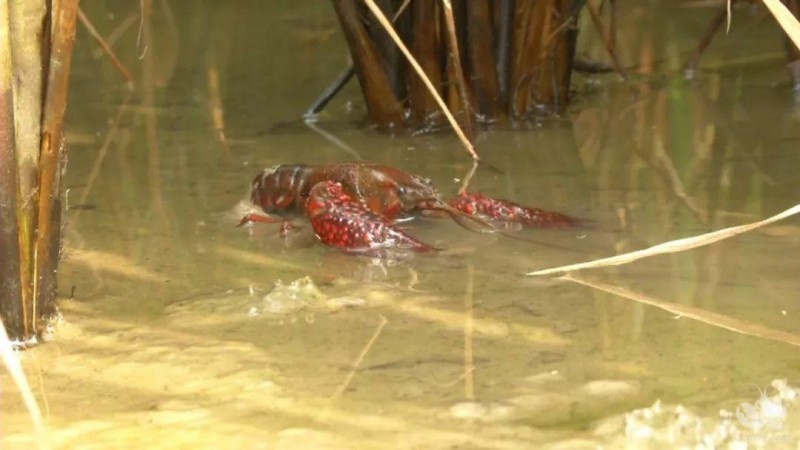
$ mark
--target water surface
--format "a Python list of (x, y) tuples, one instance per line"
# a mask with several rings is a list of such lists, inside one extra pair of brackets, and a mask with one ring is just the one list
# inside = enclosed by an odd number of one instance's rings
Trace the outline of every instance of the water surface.
[[(715, 419), (721, 409), (756, 400), (774, 378), (797, 384), (800, 366), (795, 347), (785, 342), (749, 336), (565, 280), (525, 277), (527, 271), (623, 253), (669, 240), (762, 219), (794, 205), (799, 197), (798, 111), (784, 72), (780, 42), (771, 19), (738, 18), (730, 35), (710, 48), (695, 79), (685, 80), (678, 69), (713, 11), (707, 9), (633, 6), (623, 17), (620, 56), (633, 67), (631, 80), (622, 83), (613, 75), (576, 77), (576, 102), (563, 118), (488, 130), (478, 138), (479, 152), (500, 171), (479, 169), (470, 187), (494, 196), (594, 220), (595, 226), (572, 230), (526, 231), (518, 235), (531, 242), (470, 233), (448, 220), (422, 219), (406, 224), (408, 233), (447, 251), (396, 263), (346, 255), (318, 244), (306, 231), (285, 242), (272, 225), (238, 228), (237, 207), (260, 168), (283, 163), (324, 163), (361, 159), (389, 164), (430, 177), (445, 195), (453, 195), (472, 164), (451, 134), (386, 137), (366, 128), (357, 87), (351, 85), (319, 119), (322, 134), (297, 120), (304, 109), (346, 63), (346, 53), (330, 6), (276, 2), (158, 3), (137, 44), (138, 6), (85, 6), (103, 34), (133, 20), (114, 47), (134, 75), (136, 89), (129, 99), (118, 75), (85, 33), (78, 33), (68, 116), (70, 149), (68, 226), (59, 283), (63, 318), (54, 341), (22, 355), (34, 392), (43, 406), (52, 444), (64, 448), (164, 447), (253, 448), (575, 448), (629, 445), (621, 414), (655, 403), (682, 404), (698, 416)], [(675, 303), (791, 334), (800, 334), (797, 279), (798, 221), (794, 219), (701, 249), (574, 275), (591, 282), (620, 287), (652, 300)], [(2, 396), (4, 441), (10, 447), (30, 446), (31, 426), (15, 394)], [(301, 288), (294, 303), (273, 290), (309, 276), (316, 288)], [(212, 117), (215, 106), (223, 110), (227, 146), (221, 143)], [(603, 59), (603, 48), (585, 35), (584, 52)], [(792, 411), (784, 430), (795, 443)], [(220, 88), (209, 87), (216, 73)]]

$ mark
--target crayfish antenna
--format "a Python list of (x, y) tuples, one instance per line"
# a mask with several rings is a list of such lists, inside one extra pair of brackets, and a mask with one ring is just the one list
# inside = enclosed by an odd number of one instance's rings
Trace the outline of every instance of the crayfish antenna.
[[(521, 236), (513, 234), (499, 228), (490, 222), (482, 218), (469, 215), (457, 209), (445, 204), (436, 206), (430, 209), (440, 210), (448, 213), (453, 220), (461, 227), (469, 231), (487, 234), (492, 233), (496, 233), (508, 238), (536, 245), (563, 250), (572, 250), (566, 247), (538, 241)], [(480, 225), (484, 228), (476, 228), (471, 225), (467, 225), (469, 220)]]
[[(492, 224), (484, 219), (469, 215), (444, 203), (440, 203), (427, 209), (445, 212), (461, 227), (469, 231), (479, 233), (494, 233), (500, 231)], [(471, 222), (479, 224), (482, 228), (477, 228), (468, 223)]]

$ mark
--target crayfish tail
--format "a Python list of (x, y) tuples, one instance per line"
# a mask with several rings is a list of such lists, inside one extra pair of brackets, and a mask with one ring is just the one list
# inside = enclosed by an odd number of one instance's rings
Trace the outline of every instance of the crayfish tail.
[(504, 224), (516, 224), (522, 227), (545, 228), (569, 228), (581, 226), (584, 221), (561, 213), (549, 211), (537, 208), (524, 206), (507, 200), (489, 197), (479, 193), (470, 193), (464, 192), (449, 201), (449, 206), (469, 216), (482, 217), (489, 221)]

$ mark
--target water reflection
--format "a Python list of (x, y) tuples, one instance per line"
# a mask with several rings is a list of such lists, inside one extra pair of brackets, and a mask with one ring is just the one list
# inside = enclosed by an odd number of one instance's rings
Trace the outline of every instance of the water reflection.
[[(689, 82), (673, 75), (704, 25), (685, 20), (689, 11), (668, 20), (655, 9), (633, 6), (621, 24), (620, 57), (637, 68), (631, 83), (594, 75), (578, 80), (578, 102), (566, 118), (482, 133), (478, 149), (501, 172), (479, 168), (472, 189), (597, 221), (596, 226), (581, 230), (524, 232), (531, 243), (470, 233), (447, 220), (422, 219), (406, 225), (416, 237), (448, 249), (446, 254), (393, 265), (352, 257), (318, 245), (308, 233), (287, 247), (274, 227), (236, 228), (236, 205), (245, 195), (251, 177), (265, 166), (289, 162), (321, 164), (360, 157), (430, 176), (446, 195), (454, 194), (472, 165), (450, 134), (385, 137), (359, 126), (363, 111), (354, 85), (332, 104), (318, 126), (348, 146), (337, 146), (296, 119), (347, 59), (329, 4), (233, 1), (214, 3), (143, 2), (146, 20), (138, 27), (139, 3), (83, 5), (102, 35), (119, 35), (113, 47), (134, 77), (135, 91), (128, 95), (121, 79), (84, 33), (77, 39), (69, 117), (71, 203), (93, 207), (69, 210), (65, 259), (60, 279), (65, 324), (56, 342), (27, 353), (29, 377), (41, 371), (39, 398), (47, 403), (53, 440), (64, 448), (90, 442), (172, 446), (202, 440), (212, 446), (256, 446), (254, 442), (303, 447), (463, 446), (524, 448), (554, 442), (577, 446), (605, 443), (596, 421), (655, 402), (682, 403), (709, 417), (776, 378), (797, 378), (798, 365), (790, 344), (740, 334), (588, 287), (558, 280), (524, 278), (526, 271), (617, 254), (668, 240), (766, 217), (797, 202), (797, 121), (780, 63), (729, 64), (730, 47), (704, 57), (716, 63)], [(796, 221), (787, 221), (713, 246), (586, 274), (593, 282), (797, 335)], [(259, 309), (277, 281), (287, 284), (309, 275), (321, 293), (296, 310), (269, 314)], [(10, 445), (26, 441), (27, 421), (11, 397), (1, 399)], [(739, 37), (737, 52), (757, 53), (772, 44)], [(602, 46), (588, 43), (586, 53), (602, 56)]]

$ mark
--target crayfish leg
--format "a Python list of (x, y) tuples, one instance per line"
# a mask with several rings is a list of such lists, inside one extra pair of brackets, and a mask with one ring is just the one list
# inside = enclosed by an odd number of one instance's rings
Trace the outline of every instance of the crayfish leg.
[(244, 216), (236, 227), (240, 227), (248, 224), (257, 222), (262, 223), (283, 223), (288, 222), (282, 218), (276, 218), (254, 213), (249, 213)]
[(279, 232), (280, 236), (284, 238), (285, 239), (289, 237), (290, 233), (294, 232), (296, 230), (300, 228), (289, 221), (288, 220), (284, 220), (281, 224), (280, 230)]

